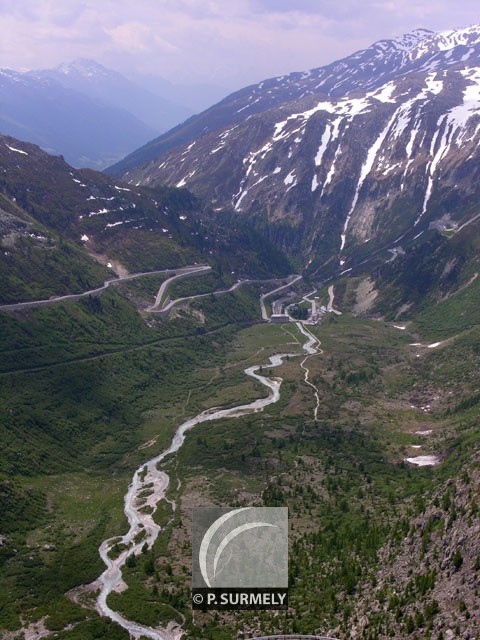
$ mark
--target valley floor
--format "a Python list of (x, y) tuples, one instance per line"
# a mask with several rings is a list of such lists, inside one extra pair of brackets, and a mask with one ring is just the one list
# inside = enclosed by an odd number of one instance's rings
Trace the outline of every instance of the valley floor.
[[(95, 593), (81, 588), (98, 578), (104, 568), (97, 551), (102, 539), (123, 534), (128, 530), (122, 500), (134, 470), (166, 449), (176, 428), (187, 419), (214, 406), (223, 409), (265, 397), (265, 388), (244, 374), (244, 368), (263, 363), (259, 373), (267, 378), (283, 377), (280, 400), (255, 414), (197, 424), (176, 454), (167, 456), (158, 469), (170, 476), (166, 502), (160, 502), (152, 520), (166, 530), (124, 568), (125, 591), (108, 595), (108, 606), (141, 625), (155, 627), (174, 621), (182, 626), (186, 637), (219, 640), (289, 632), (368, 640), (390, 638), (474, 638), (479, 625), (478, 584), (480, 547), (477, 400), (472, 351), (480, 342), (479, 328), (470, 329), (434, 349), (412, 346), (413, 342), (431, 343), (383, 321), (327, 313), (320, 326), (308, 327), (321, 342), (321, 350), (305, 358), (289, 357), (274, 371), (266, 362), (275, 353), (299, 353), (306, 338), (295, 325), (258, 324), (258, 285), (250, 285), (214, 299), (210, 296), (178, 305), (168, 324), (158, 320), (149, 329), (143, 320), (127, 339), (133, 317), (116, 292), (102, 294), (99, 308), (82, 301), (4, 321), (7, 330), (12, 322), (49, 322), (50, 330), (39, 344), (26, 333), (16, 363), (4, 358), (3, 367), (21, 369), (35, 351), (34, 365), (45, 366), (54, 358), (89, 356), (100, 346), (132, 347), (132, 339), (168, 339), (134, 351), (113, 352), (94, 360), (56, 366), (46, 378), (39, 372), (11, 373), (0, 378), (8, 420), (2, 423), (3, 466), (8, 474), (1, 479), (4, 504), (1, 556), (0, 626), (5, 638), (19, 637), (15, 629), (37, 623), (52, 636), (67, 640), (126, 637), (124, 630), (95, 613)], [(284, 612), (194, 613), (190, 609), (190, 531), (192, 507), (202, 504), (288, 506), (290, 514), (290, 611)], [(79, 315), (96, 332), (77, 336), (74, 352), (55, 337), (76, 330)], [(436, 467), (416, 467), (405, 461), (421, 455), (436, 455), (442, 462)], [(21, 443), (21, 425), (28, 425), (29, 439)], [(9, 423), (16, 424), (17, 441), (10, 436)]]

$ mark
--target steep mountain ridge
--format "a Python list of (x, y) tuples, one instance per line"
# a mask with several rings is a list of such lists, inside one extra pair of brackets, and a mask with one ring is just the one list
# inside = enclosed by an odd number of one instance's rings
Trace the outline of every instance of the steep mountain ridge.
[(303, 256), (303, 266), (312, 265), (312, 269), (337, 254), (340, 267), (349, 268), (348, 256), (359, 258), (382, 246), (393, 246), (417, 236), (433, 224), (453, 228), (477, 213), (478, 149), (480, 130), (480, 49), (477, 44), (474, 59), (441, 69), (418, 71), (390, 81), (376, 89), (335, 100), (311, 96), (252, 117), (243, 123), (202, 137), (192, 143), (164, 155), (159, 161), (129, 172), (126, 177), (137, 185), (163, 183), (187, 187), (201, 196), (216, 199), (219, 206), (233, 206), (238, 213), (259, 219), (269, 230), (270, 237), (283, 249)]
[(469, 329), (480, 322), (480, 315), (478, 308), (480, 261), (480, 215), (454, 230), (440, 232), (436, 228), (418, 238), (405, 252), (393, 253), (391, 259), (373, 270), (372, 274), (378, 296), (369, 312), (375, 311), (385, 317), (404, 320), (414, 317), (423, 334), (427, 334), (436, 339), (449, 339), (461, 329)]
[(288, 273), (291, 267), (281, 254), (262, 238), (255, 238), (252, 230), (230, 220), (226, 212), (214, 215), (206, 204), (184, 189), (159, 188), (155, 189), (141, 188), (132, 189), (117, 180), (92, 170), (75, 170), (60, 157), (50, 156), (37, 146), (0, 135), (0, 298), (2, 302), (16, 302), (87, 290), (103, 283), (110, 270), (99, 266), (97, 259), (105, 264), (116, 260), (132, 272), (150, 271), (203, 261), (220, 264), (224, 270), (255, 274)]
[(169, 150), (188, 143), (213, 131), (241, 122), (250, 116), (311, 95), (324, 95), (337, 99), (353, 92), (376, 88), (403, 74), (417, 71), (451, 66), (460, 61), (464, 62), (474, 55), (480, 41), (480, 27), (474, 26), (464, 29), (436, 33), (422, 28), (395, 39), (380, 41), (365, 49), (327, 65), (304, 72), (296, 72), (266, 80), (233, 93), (217, 104), (149, 143), (107, 170), (115, 175), (120, 175), (135, 167), (156, 159)]

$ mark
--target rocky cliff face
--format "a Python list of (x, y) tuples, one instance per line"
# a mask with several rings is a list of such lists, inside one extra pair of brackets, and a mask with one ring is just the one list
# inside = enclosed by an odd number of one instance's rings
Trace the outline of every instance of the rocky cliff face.
[[(480, 622), (478, 607), (478, 580), (480, 569), (480, 527), (477, 502), (480, 490), (479, 459), (478, 454), (471, 462), (470, 472), (464, 471), (461, 477), (450, 480), (440, 489), (424, 512), (405, 526), (406, 534), (400, 543), (392, 541), (381, 550), (380, 559), (382, 567), (376, 576), (375, 585), (365, 585), (356, 599), (357, 620), (351, 630), (352, 638), (387, 637), (386, 628), (391, 630), (390, 636), (401, 638), (414, 638), (426, 631), (436, 638), (473, 640), (472, 629), (478, 629)], [(419, 567), (425, 570), (420, 574)]]
[(458, 225), (475, 212), (479, 166), (478, 149), (480, 130), (480, 28), (438, 34), (419, 31), (394, 41), (383, 41), (340, 62), (313, 72), (272, 80), (251, 89), (245, 106), (236, 111), (249, 114), (262, 107), (262, 112), (238, 119), (163, 154), (160, 158), (129, 171), (124, 175), (130, 182), (150, 185), (160, 183), (187, 187), (197, 194), (214, 199), (219, 207), (231, 206), (240, 214), (256, 217), (268, 226), (270, 235), (280, 247), (301, 257), (302, 267), (319, 265), (333, 255), (339, 268), (348, 269), (350, 263), (378, 248), (399, 246), (434, 224), (446, 227)]

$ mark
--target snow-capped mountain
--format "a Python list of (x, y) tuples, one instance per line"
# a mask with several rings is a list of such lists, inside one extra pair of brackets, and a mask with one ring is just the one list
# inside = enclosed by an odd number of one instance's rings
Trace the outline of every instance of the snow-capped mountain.
[(355, 92), (377, 88), (403, 74), (452, 66), (477, 55), (480, 41), (480, 27), (470, 27), (465, 29), (435, 33), (424, 29), (419, 29), (395, 39), (382, 40), (345, 58), (322, 67), (269, 79), (236, 92), (178, 127), (164, 134), (133, 153), (109, 169), (112, 174), (121, 175), (131, 168), (157, 158), (170, 149), (186, 144), (208, 133), (240, 122), (252, 115), (313, 95), (322, 95), (337, 99)]
[(418, 236), (432, 224), (454, 228), (476, 212), (480, 167), (480, 27), (437, 34), (420, 30), (396, 40), (382, 41), (339, 62), (314, 72), (274, 79), (250, 89), (247, 105), (260, 98), (273, 101), (274, 87), (289, 94), (288, 102), (232, 122), (171, 151), (152, 162), (129, 171), (125, 177), (133, 183), (152, 184), (160, 182), (189, 188), (200, 195), (216, 198), (219, 206), (231, 205), (237, 212), (263, 220), (278, 245), (302, 257), (303, 265), (337, 254), (338, 264), (347, 269), (350, 255), (363, 255), (381, 246), (400, 247), (405, 238)]
[(49, 79), (57, 82), (67, 89), (75, 90), (101, 103), (124, 109), (157, 132), (165, 131), (180, 123), (193, 114), (192, 110), (183, 105), (155, 94), (133, 82), (121, 74), (100, 64), (93, 60), (80, 58), (52, 69), (29, 72), (28, 76), (39, 79)]

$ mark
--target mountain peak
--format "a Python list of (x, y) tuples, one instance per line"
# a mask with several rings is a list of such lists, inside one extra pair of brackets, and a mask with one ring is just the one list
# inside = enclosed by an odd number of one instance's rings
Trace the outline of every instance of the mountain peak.
[(69, 63), (61, 63), (55, 70), (66, 76), (71, 75), (78, 75), (86, 78), (105, 77), (109, 77), (113, 75), (117, 75), (117, 72), (111, 70), (92, 59), (84, 58), (78, 58)]
[(385, 57), (401, 54), (401, 64), (408, 64), (414, 62), (425, 56), (448, 51), (458, 46), (472, 46), (480, 43), (480, 25), (473, 25), (469, 27), (436, 32), (423, 28), (418, 28), (394, 38), (377, 41), (367, 48), (362, 50), (351, 56), (355, 59), (367, 55)]
[(469, 27), (458, 29), (448, 30), (437, 32), (426, 32), (425, 37), (421, 39), (413, 50), (411, 59), (415, 60), (426, 54), (433, 54), (437, 52), (448, 51), (458, 46), (472, 46), (480, 43), (480, 25), (473, 25)]
[(417, 28), (410, 32), (408, 32), (392, 39), (383, 39), (375, 43), (370, 47), (384, 49), (388, 47), (396, 50), (413, 51), (417, 49), (421, 43), (425, 43), (425, 41), (429, 41), (437, 34), (430, 30), (422, 28)]

